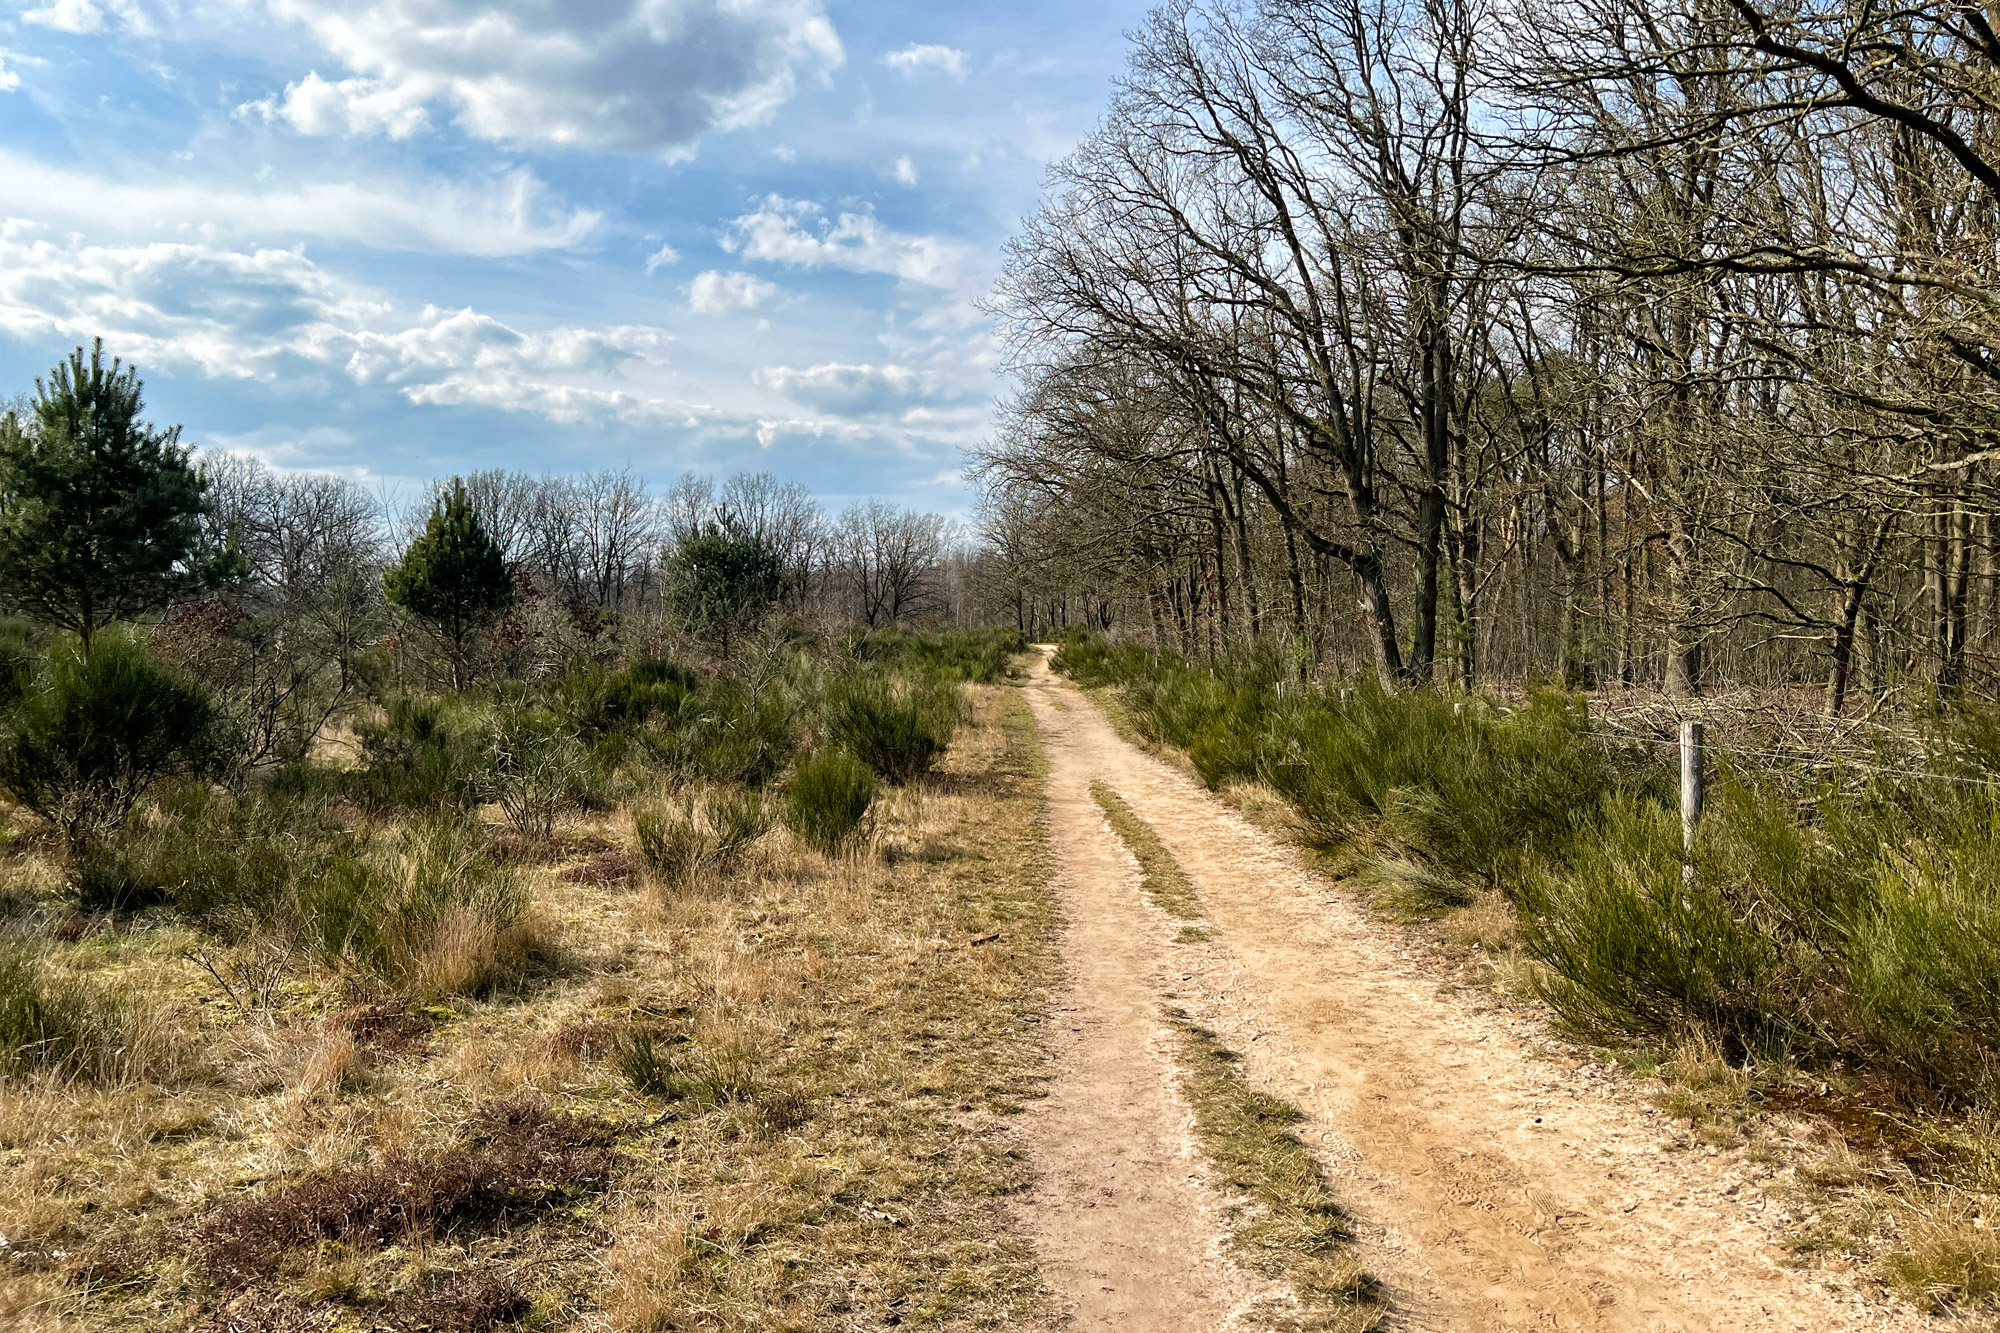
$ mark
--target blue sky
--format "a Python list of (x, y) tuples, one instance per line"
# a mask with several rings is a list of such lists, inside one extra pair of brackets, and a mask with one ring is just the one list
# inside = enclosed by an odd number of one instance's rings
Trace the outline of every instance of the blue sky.
[(1049, 163), (1098, 119), (1144, 6), (1028, 0), (1002, 5), (752, 0), (0, 0), (0, 395), (24, 389), (69, 347), (96, 334), (142, 370), (154, 419), (181, 422), (191, 443), (250, 451), (276, 466), (332, 470), (393, 494), (426, 477), (492, 466), (539, 472), (629, 465), (659, 484), (684, 471), (771, 470), (837, 504), (866, 493), (951, 512), (968, 504), (959, 451), (986, 436), (1000, 381), (992, 328), (976, 308)]

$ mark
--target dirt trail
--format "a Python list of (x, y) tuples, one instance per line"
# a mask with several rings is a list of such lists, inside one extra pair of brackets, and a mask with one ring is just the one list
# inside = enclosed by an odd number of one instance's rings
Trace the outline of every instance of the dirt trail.
[[(1170, 953), (1145, 899), (1137, 866), (1097, 807), (1080, 765), (1065, 764), (1049, 781), (1051, 836), (1064, 915), (1068, 985), (1053, 1014), (1059, 1072), (1049, 1097), (1029, 1110), (1024, 1128), (1039, 1183), (1021, 1213), (1041, 1252), (1050, 1286), (1066, 1298), (1074, 1329), (1118, 1329), (1142, 1333), (1236, 1327), (1259, 1299), (1274, 1294), (1270, 1284), (1236, 1267), (1222, 1252), (1221, 1200), (1207, 1184), (1188, 1109), (1176, 1095), (1173, 1057), (1160, 1011)], [(1045, 703), (1035, 709), (1046, 735), (1052, 728)]]
[[(1216, 1256), (1214, 1202), (1188, 1174), (1185, 1124), (1155, 1016), (1165, 991), (1245, 1054), (1248, 1077), (1307, 1112), (1305, 1134), (1363, 1227), (1364, 1261), (1392, 1292), (1392, 1327), (1446, 1330), (1861, 1330), (1908, 1326), (1850, 1290), (1780, 1266), (1779, 1232), (1757, 1184), (1763, 1169), (1700, 1149), (1669, 1152), (1664, 1125), (1597, 1070), (1533, 1054), (1537, 1025), (1451, 993), (1411, 963), (1396, 933), (1302, 866), (1297, 857), (1176, 771), (1122, 739), (1076, 687), (1038, 666), (1026, 690), (1049, 754), (1052, 833), (1070, 920), (1072, 1046), (1050, 1105), (1030, 1130), (1030, 1149), (1046, 1176), (1029, 1214), (1085, 1327), (1192, 1330), (1221, 1327), (1251, 1294), (1244, 1278)], [(1155, 829), (1204, 897), (1216, 943), (1195, 952), (1167, 944), (1165, 922), (1139, 898), (1135, 870), (1087, 793), (1091, 779), (1108, 781)], [(1120, 1191), (1115, 1220), (1082, 1204), (1094, 1188)], [(1103, 1275), (1095, 1301), (1071, 1278), (1083, 1267)], [(1127, 1304), (1131, 1282), (1174, 1288)]]

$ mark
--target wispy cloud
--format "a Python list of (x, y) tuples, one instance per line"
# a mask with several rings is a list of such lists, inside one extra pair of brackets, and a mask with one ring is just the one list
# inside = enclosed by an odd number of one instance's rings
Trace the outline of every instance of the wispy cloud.
[(735, 219), (723, 243), (746, 259), (809, 268), (829, 267), (864, 273), (881, 273), (929, 286), (950, 287), (957, 281), (968, 260), (964, 246), (945, 238), (896, 232), (882, 225), (870, 211), (848, 211), (830, 219), (818, 204), (769, 195), (758, 209)]
[(18, 70), (24, 68), (46, 66), (47, 61), (0, 46), (0, 92), (10, 92), (19, 88), (21, 80)]
[(914, 43), (884, 55), (883, 63), (907, 75), (911, 75), (930, 69), (941, 71), (954, 79), (963, 80), (966, 71), (967, 59), (965, 51), (945, 45)]
[(460, 181), (394, 180), (300, 181), (261, 189), (235, 184), (206, 184), (188, 179), (115, 179), (51, 165), (0, 149), (0, 216), (31, 218), (47, 226), (81, 228), (94, 237), (204, 239), (239, 236), (266, 242), (321, 239), (354, 242), (381, 248), (485, 256), (517, 255), (575, 246), (596, 232), (601, 216), (593, 210), (568, 209), (549, 199), (545, 186), (526, 170)]

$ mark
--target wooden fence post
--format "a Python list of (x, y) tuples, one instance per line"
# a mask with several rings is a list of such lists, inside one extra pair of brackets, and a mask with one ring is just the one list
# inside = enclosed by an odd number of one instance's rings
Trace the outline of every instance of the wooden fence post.
[(1681, 780), (1681, 807), (1685, 856), (1684, 877), (1690, 881), (1693, 877), (1693, 855), (1697, 828), (1702, 816), (1704, 794), (1704, 723), (1697, 721), (1682, 721), (1680, 732)]

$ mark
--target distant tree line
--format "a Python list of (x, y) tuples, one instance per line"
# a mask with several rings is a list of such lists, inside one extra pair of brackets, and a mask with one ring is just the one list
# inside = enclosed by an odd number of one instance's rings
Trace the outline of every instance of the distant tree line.
[(74, 637), (85, 663), (102, 633), (121, 624), (141, 630), (155, 649), (230, 700), (235, 741), (250, 764), (298, 758), (347, 703), (382, 686), (465, 689), (481, 678), (537, 678), (679, 640), (728, 657), (743, 636), (790, 624), (819, 632), (969, 625), (980, 619), (971, 557), (953, 520), (871, 499), (831, 515), (802, 488), (759, 473), (714, 480), (690, 473), (656, 494), (631, 470), (570, 476), (488, 471), (435, 481), (422, 501), (401, 511), (353, 482), (322, 473), (280, 472), (242, 454), (196, 454), (170, 429), (145, 421), (138, 374), (95, 346), (79, 350), (0, 415), (0, 611)]
[(996, 301), (1023, 385), (979, 469), (988, 487), (985, 543), (1001, 594), (1199, 653), (1266, 639), (1330, 669), (1370, 671), (1400, 689), (1539, 675), (1691, 693), (1719, 684), (1815, 685), (1830, 712), (1896, 694), (1995, 692), (2000, 676), (2000, 46), (1985, 10), (1962, 3), (1888, 9), (1841, 0), (1773, 7), (1756, 0), (1173, 0), (1136, 33), (1130, 66), (1099, 130), (1052, 172), (1046, 203), (1017, 236)]

